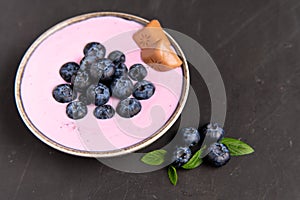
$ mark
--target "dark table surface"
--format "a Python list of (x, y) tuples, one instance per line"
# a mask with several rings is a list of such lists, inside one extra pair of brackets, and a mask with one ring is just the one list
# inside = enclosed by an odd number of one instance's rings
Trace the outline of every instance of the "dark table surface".
[[(0, 199), (116, 199), (279, 199), (300, 199), (299, 180), (300, 148), (296, 146), (300, 141), (299, 105), (300, 95), (300, 58), (299, 54), (300, 36), (299, 30), (300, 22), (300, 4), (298, 0), (229, 0), (225, 1), (205, 0), (92, 0), (88, 1), (74, 0), (63, 1), (55, 0), (50, 1), (34, 0), (1, 0), (0, 5), (0, 89), (1, 93), (0, 106)], [(132, 174), (116, 171), (102, 164), (95, 159), (84, 158), (68, 155), (55, 150), (40, 142), (25, 126), (19, 116), (15, 104), (13, 93), (14, 77), (20, 61), (27, 48), (43, 32), (60, 21), (77, 15), (96, 11), (118, 11), (135, 14), (148, 19), (157, 18), (168, 28), (176, 30), (188, 35), (198, 41), (211, 55), (220, 70), (227, 91), (228, 107), (225, 128), (229, 137), (241, 138), (255, 148), (255, 154), (232, 159), (225, 167), (215, 169), (205, 166), (189, 171), (179, 171), (179, 181), (176, 187), (170, 184), (165, 169), (145, 174)]]

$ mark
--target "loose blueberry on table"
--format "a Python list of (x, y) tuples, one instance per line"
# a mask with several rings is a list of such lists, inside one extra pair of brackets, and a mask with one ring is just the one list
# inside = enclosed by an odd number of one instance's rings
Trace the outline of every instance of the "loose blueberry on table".
[[(183, 128), (178, 131), (178, 134), (175, 139), (177, 145), (175, 149), (171, 150), (166, 150), (162, 149), (153, 151), (146, 154), (142, 157), (141, 161), (148, 165), (159, 165), (169, 160), (165, 155), (171, 155), (171, 161), (173, 162), (168, 168), (168, 174), (170, 181), (173, 185), (176, 185), (178, 179), (177, 170), (184, 169), (188, 170), (196, 168), (200, 166), (204, 162), (211, 166), (215, 167), (219, 167), (223, 166), (228, 163), (232, 156), (239, 156), (253, 153), (254, 149), (242, 141), (231, 138), (224, 138), (224, 130), (219, 124), (215, 123), (208, 123), (205, 127), (201, 129), (200, 134), (197, 128), (189, 127)], [(212, 141), (211, 139), (218, 141), (212, 143), (202, 144), (203, 140), (207, 142), (208, 141)], [(194, 152), (191, 150), (197, 146), (202, 146), (201, 148)], [(203, 155), (205, 151), (207, 155)], [(180, 141), (176, 141), (177, 138)], [(156, 161), (160, 161), (159, 163)]]
[(221, 128), (219, 124), (215, 123), (210, 123), (205, 126), (204, 125), (203, 131), (203, 135), (210, 138), (211, 139), (217, 142), (218, 142), (224, 137), (225, 131)]
[(231, 157), (230, 158), (230, 153), (227, 147), (223, 144), (217, 143), (213, 143), (209, 148), (209, 152), (207, 156), (205, 158), (212, 166), (216, 167), (220, 167), (224, 165), (229, 161)]
[(184, 128), (180, 129), (179, 133), (178, 133), (180, 137), (180, 138), (182, 141), (184, 146), (186, 146), (191, 147), (196, 145), (200, 140), (200, 135), (197, 129), (192, 127), (186, 127), (188, 128)]
[[(141, 64), (135, 64), (128, 69), (125, 63), (126, 57), (124, 53), (118, 50), (112, 51), (105, 59), (106, 50), (105, 46), (98, 42), (90, 42), (84, 46), (83, 51), (84, 55), (79, 64), (72, 62), (68, 62), (61, 66), (59, 73), (63, 80), (69, 84), (61, 84), (55, 87), (52, 92), (52, 95), (55, 100), (61, 103), (69, 103), (66, 108), (66, 113), (68, 117), (75, 120), (80, 119), (87, 115), (88, 110), (86, 105), (95, 106), (93, 113), (96, 119), (111, 119), (117, 112), (119, 116), (126, 118), (131, 118), (137, 115), (141, 111), (142, 106), (139, 100), (145, 100), (150, 98), (154, 94), (155, 88), (154, 84), (148, 81), (143, 80), (147, 75), (147, 69)], [(116, 110), (110, 105), (107, 105), (110, 98), (115, 98), (119, 100)], [(134, 86), (132, 81), (138, 81)], [(76, 100), (77, 96), (78, 92), (78, 100)], [(130, 98), (131, 95), (135, 98)]]
[(175, 151), (174, 152), (174, 156), (173, 160), (175, 160), (173, 164), (173, 166), (178, 167), (182, 166), (183, 165), (188, 162), (191, 157), (192, 153), (190, 148), (188, 147), (177, 147)]

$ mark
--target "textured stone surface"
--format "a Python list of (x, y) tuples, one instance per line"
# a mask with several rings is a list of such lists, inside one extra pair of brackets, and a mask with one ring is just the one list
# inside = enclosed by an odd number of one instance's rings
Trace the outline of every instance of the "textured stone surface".
[[(250, 199), (300, 199), (299, 182), (300, 148), (296, 146), (300, 143), (299, 103), (300, 97), (300, 58), (299, 54), (300, 36), (300, 5), (298, 0), (246, 0), (242, 1), (232, 0), (223, 1), (209, 0), (190, 0), (186, 1), (170, 0), (105, 0), (91, 1), (73, 0), (63, 1), (15, 0), (7, 1), (1, 0), (0, 5), (0, 42), (1, 46), (0, 63), (0, 180), (0, 189), (1, 199), (29, 199), (33, 200), (74, 199), (147, 199)], [(156, 18), (160, 20), (164, 27), (174, 29), (189, 35), (205, 47), (218, 66), (225, 84), (228, 100), (228, 109), (225, 127), (227, 131), (226, 136), (241, 138), (252, 145), (256, 151), (253, 155), (233, 159), (223, 168), (215, 169), (205, 166), (189, 171), (179, 171), (179, 182), (175, 188), (168, 181), (166, 169), (146, 174), (129, 174), (116, 171), (105, 166), (94, 159), (81, 158), (61, 153), (47, 146), (34, 137), (21, 121), (15, 106), (13, 94), (14, 76), (21, 58), (34, 39), (50, 27), (63, 20), (82, 13), (110, 10), (136, 14), (149, 19)], [(205, 103), (206, 91), (201, 80), (192, 74), (192, 84), (196, 86), (196, 91), (204, 94), (199, 98), (202, 103), (201, 113), (203, 122), (208, 121), (209, 105)], [(165, 142), (172, 136), (168, 134), (159, 141)], [(159, 147), (159, 142), (148, 149)], [(177, 129), (175, 125), (170, 132)]]

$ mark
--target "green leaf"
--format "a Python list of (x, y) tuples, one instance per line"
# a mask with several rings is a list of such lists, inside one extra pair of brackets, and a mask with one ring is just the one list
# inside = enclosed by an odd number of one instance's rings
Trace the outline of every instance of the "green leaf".
[(245, 143), (239, 140), (231, 138), (224, 138), (221, 140), (221, 144), (222, 143), (228, 147), (231, 156), (238, 156), (250, 154), (254, 152), (254, 149), (252, 147)]
[(205, 147), (204, 147), (200, 149), (199, 149), (186, 164), (183, 165), (182, 168), (187, 169), (192, 169), (196, 168), (201, 165), (203, 161), (200, 157)]
[(142, 157), (141, 161), (146, 164), (151, 165), (157, 166), (162, 164), (164, 162), (164, 158), (167, 152), (166, 150), (160, 149), (162, 150), (157, 150), (150, 152), (146, 154)]
[(178, 180), (178, 176), (177, 173), (176, 168), (172, 166), (169, 166), (168, 171), (168, 176), (171, 183), (176, 186)]

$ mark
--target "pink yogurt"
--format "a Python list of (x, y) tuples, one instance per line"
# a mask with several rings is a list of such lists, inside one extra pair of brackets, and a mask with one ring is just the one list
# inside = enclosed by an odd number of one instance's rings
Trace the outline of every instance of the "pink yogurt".
[[(133, 33), (142, 28), (142, 24), (116, 17), (96, 17), (69, 25), (57, 31), (42, 41), (31, 56), (26, 65), (21, 84), (21, 97), (25, 111), (31, 121), (40, 132), (50, 139), (61, 145), (78, 150), (95, 151), (108, 151), (115, 150), (131, 146), (149, 137), (163, 126), (174, 112), (178, 104), (181, 94), (183, 81), (181, 68), (165, 72), (159, 72), (154, 70), (143, 63), (140, 57), (140, 50), (137, 46), (132, 38)], [(84, 118), (80, 120), (73, 120), (67, 117), (66, 112), (66, 104), (59, 103), (54, 100), (52, 96), (52, 90), (57, 85), (65, 82), (59, 75), (59, 70), (62, 65), (67, 62), (74, 61), (79, 62), (83, 56), (83, 48), (88, 42), (96, 41), (104, 44), (107, 50), (107, 54), (114, 50), (118, 50), (123, 51), (126, 55), (126, 64), (129, 68), (132, 64), (141, 63), (147, 66), (148, 74), (145, 79), (150, 81), (155, 84), (156, 89), (155, 93), (149, 100), (141, 101), (142, 107), (141, 112), (136, 116), (130, 119), (126, 119), (121, 117), (116, 114), (112, 119), (106, 120), (98, 120), (93, 115), (94, 105), (88, 106), (88, 115)], [(108, 104), (111, 104), (115, 109), (118, 102), (117, 99), (111, 98)]]

